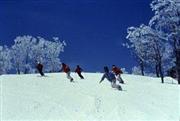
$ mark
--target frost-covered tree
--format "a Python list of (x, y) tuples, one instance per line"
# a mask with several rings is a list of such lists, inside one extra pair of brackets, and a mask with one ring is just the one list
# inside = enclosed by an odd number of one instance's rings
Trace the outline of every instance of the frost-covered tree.
[(16, 69), (18, 74), (20, 74), (20, 72), (28, 73), (32, 73), (36, 71), (35, 70), (36, 62), (40, 62), (43, 63), (46, 72), (53, 71), (57, 71), (57, 68), (60, 63), (60, 61), (59, 57), (60, 53), (64, 51), (64, 48), (66, 45), (64, 41), (62, 43), (58, 38), (54, 38), (51, 40), (47, 40), (41, 37), (36, 37), (30, 36), (26, 35), (28, 36), (19, 36), (14, 40), (15, 44), (12, 47), (12, 54), (14, 66)]
[[(140, 67), (136, 66), (134, 66), (131, 71), (132, 71), (132, 74), (137, 75), (141, 75), (141, 71)], [(155, 77), (155, 74), (153, 73), (151, 73), (151, 71), (148, 72), (146, 71), (144, 72), (145, 76)]]
[(28, 73), (29, 69), (30, 71), (31, 65), (30, 66), (31, 57), (30, 59), (32, 52), (32, 48), (33, 48), (36, 41), (35, 42), (32, 36), (19, 36), (15, 38), (17, 39), (14, 40), (15, 44), (13, 45), (11, 51), (12, 49), (13, 64), (16, 69), (17, 73), (20, 74), (22, 72), (26, 73), (24, 74)]
[(141, 33), (142, 43), (144, 43), (147, 47), (145, 48), (147, 48), (146, 52), (147, 58), (146, 58), (147, 63), (150, 62), (150, 63), (154, 62), (155, 64), (156, 74), (159, 78), (159, 74), (160, 75), (162, 82), (163, 83), (164, 83), (164, 79), (163, 68), (162, 69), (163, 65), (163, 58), (165, 54), (166, 56), (165, 48), (167, 48), (163, 45), (165, 45), (165, 41), (162, 37), (161, 39), (161, 34), (160, 34), (156, 31), (151, 28), (151, 27), (143, 25), (141, 25)]
[(152, 18), (149, 23), (149, 25), (158, 31), (162, 33), (164, 33), (165, 36), (171, 45), (173, 46), (174, 54), (176, 61), (176, 67), (178, 74), (178, 82), (180, 85), (180, 1), (178, 0), (153, 0), (152, 4), (151, 2), (151, 7), (155, 14)]
[(6, 46), (0, 46), (0, 74), (4, 74), (8, 73), (9, 69), (10, 71), (12, 67), (11, 60), (11, 56), (9, 48)]
[(127, 37), (126, 38), (130, 41), (124, 45), (127, 47), (127, 48), (132, 50), (133, 54), (135, 57), (139, 65), (141, 70), (141, 74), (144, 75), (145, 61), (146, 56), (146, 52), (147, 48), (146, 47), (142, 42), (141, 28), (135, 27), (129, 27), (127, 31), (128, 33)]
[[(151, 4), (150, 4), (152, 9), (155, 13), (155, 14), (151, 19), (149, 23), (149, 26), (141, 25), (141, 26), (137, 28), (133, 27), (129, 27), (128, 30), (128, 34), (127, 38), (130, 41), (128, 47), (132, 49), (140, 61), (148, 65), (155, 65), (156, 74), (159, 78), (160, 75), (163, 83), (163, 73), (169, 68), (173, 66), (173, 61), (175, 61), (177, 72), (179, 85), (180, 83), (180, 1), (178, 0), (153, 0)], [(142, 72), (143, 67), (141, 63), (140, 67)], [(137, 50), (139, 50), (139, 54)]]
[(59, 57), (62, 51), (63, 52), (64, 52), (64, 48), (66, 45), (65, 41), (61, 42), (58, 37), (53, 37), (52, 40), (45, 40), (44, 38), (40, 37), (38, 37), (38, 43), (35, 47), (34, 50), (35, 48), (34, 52), (35, 54), (33, 55), (34, 61), (39, 61), (45, 65), (45, 71), (50, 72), (54, 72), (59, 70), (59, 66), (61, 62)]
[(137, 75), (141, 75), (141, 71), (140, 67), (134, 66), (132, 69), (132, 74)]
[(31, 60), (32, 58), (31, 63), (33, 68), (35, 68), (37, 62), (39, 62), (44, 63), (46, 59), (45, 55), (46, 56), (45, 52), (46, 53), (47, 44), (46, 43), (47, 39), (46, 41), (45, 39), (41, 37), (36, 37), (38, 38), (33, 38), (35, 42), (35, 45), (34, 43), (30, 56)]
[(121, 69), (123, 73), (124, 74), (128, 74), (128, 71), (126, 71), (126, 68), (121, 68)]
[[(156, 75), (161, 77), (162, 83), (164, 82), (164, 78), (163, 80), (164, 75), (163, 66), (163, 62), (168, 59), (169, 56), (167, 55), (168, 53), (166, 47), (166, 40), (167, 39), (163, 38), (162, 34), (153, 29), (149, 26), (143, 24), (138, 28), (132, 27), (128, 28), (128, 34), (127, 38), (129, 41), (128, 47), (130, 47), (139, 59), (141, 63), (138, 65), (140, 66), (142, 75), (144, 75), (144, 71), (143, 67), (144, 64), (152, 66), (153, 65), (155, 65)], [(142, 64), (143, 61), (143, 65)]]

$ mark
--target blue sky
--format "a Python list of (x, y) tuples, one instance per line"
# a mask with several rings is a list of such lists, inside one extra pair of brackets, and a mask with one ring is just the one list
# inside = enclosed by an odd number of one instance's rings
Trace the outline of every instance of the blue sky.
[(47, 39), (56, 36), (65, 39), (68, 46), (65, 48), (65, 52), (61, 54), (61, 61), (62, 61), (68, 64), (72, 67), (75, 67), (78, 63), (83, 67), (85, 71), (101, 71), (104, 65), (110, 66), (114, 64), (123, 67), (125, 67), (129, 72), (136, 63), (130, 53), (126, 48), (122, 47), (122, 43), (126, 43), (127, 27), (132, 26), (138, 26), (142, 23), (147, 24), (149, 20), (153, 14), (151, 10), (149, 5), (152, 0), (83, 0), (27, 0), (0, 0), (0, 45), (5, 45), (11, 46), (15, 37), (20, 35), (24, 35), (41, 36)]

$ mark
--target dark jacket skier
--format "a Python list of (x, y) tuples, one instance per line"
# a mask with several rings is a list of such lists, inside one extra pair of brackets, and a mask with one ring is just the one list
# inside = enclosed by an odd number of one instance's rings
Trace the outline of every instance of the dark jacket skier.
[(83, 79), (84, 79), (84, 78), (81, 73), (82, 73), (83, 70), (78, 64), (75, 70), (75, 74), (76, 72), (80, 78)]
[(42, 76), (44, 76), (43, 70), (43, 66), (39, 61), (36, 66), (37, 69), (41, 75)]
[(123, 74), (122, 70), (114, 65), (112, 65), (112, 71), (116, 76), (116, 77), (119, 82), (120, 83), (124, 84), (124, 82), (122, 78), (121, 77), (122, 72)]
[(116, 79), (115, 75), (111, 72), (109, 72), (109, 70), (107, 66), (105, 66), (104, 69), (104, 73), (99, 83), (101, 83), (105, 78), (110, 82), (111, 82), (112, 89), (113, 88), (115, 88), (119, 90), (122, 90), (121, 86), (116, 84)]
[(65, 72), (67, 76), (68, 79), (70, 79), (70, 82), (73, 82), (73, 79), (70, 75), (71, 71), (69, 67), (69, 66), (64, 63), (62, 63), (62, 66), (61, 71)]

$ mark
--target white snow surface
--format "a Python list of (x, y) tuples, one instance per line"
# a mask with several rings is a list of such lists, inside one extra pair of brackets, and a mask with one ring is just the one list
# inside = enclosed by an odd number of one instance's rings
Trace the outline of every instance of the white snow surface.
[(1, 90), (1, 114), (0, 112), (1, 121), (11, 120), (12, 121), (16, 120), (17, 121), (30, 121), (34, 120), (38, 121), (42, 120), (61, 121), (126, 121), (139, 121), (143, 120), (150, 121), (163, 121), (167, 120), (178, 121), (180, 120), (180, 87), (177, 83), (177, 81), (170, 78), (169, 77), (165, 78), (165, 83), (161, 85), (161, 80), (158, 78), (146, 77), (134, 75), (123, 74), (122, 77), (126, 83), (121, 85), (124, 91), (119, 91), (115, 89), (112, 89), (110, 83), (106, 80), (99, 84), (102, 74), (100, 73), (83, 73), (86, 79), (82, 80), (74, 73), (71, 73), (76, 83), (71, 83), (66, 77), (65, 73), (52, 73), (47, 75), (46, 73), (47, 77), (42, 77), (37, 74), (19, 75), (4, 75), (0, 76)]

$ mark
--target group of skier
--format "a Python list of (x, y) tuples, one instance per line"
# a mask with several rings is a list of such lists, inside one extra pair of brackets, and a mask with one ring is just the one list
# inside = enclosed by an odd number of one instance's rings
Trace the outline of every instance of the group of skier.
[[(60, 71), (62, 72), (62, 71), (66, 73), (68, 79), (70, 79), (70, 82), (75, 82), (72, 80), (74, 80), (71, 76), (70, 74), (71, 72), (70, 68), (67, 64), (63, 63), (62, 62), (62, 67)], [(82, 73), (83, 70), (78, 64), (75, 70), (75, 71), (79, 76), (81, 79), (85, 79), (84, 78), (81, 73)]]
[(118, 83), (124, 84), (124, 82), (122, 78), (121, 77), (122, 72), (123, 74), (122, 70), (114, 65), (112, 67), (112, 71), (109, 71), (109, 69), (106, 65), (104, 68), (104, 73), (99, 83), (100, 83), (106, 78), (111, 84), (112, 88), (115, 88), (119, 90), (122, 90), (121, 86), (116, 83), (116, 80), (120, 82)]
[[(104, 68), (104, 73), (99, 83), (100, 83), (106, 78), (111, 84), (112, 88), (115, 88), (119, 90), (122, 90), (121, 86), (116, 83), (116, 81), (117, 81), (122, 84), (124, 84), (124, 82), (122, 78), (121, 79), (121, 74), (123, 73), (121, 69), (114, 65), (112, 65), (112, 71), (109, 71), (109, 69), (106, 65)], [(67, 64), (63, 63), (62, 62), (60, 72), (65, 72), (67, 77), (70, 81), (70, 82), (74, 82), (74, 80), (71, 76), (70, 73), (71, 75), (71, 70), (69, 66)], [(80, 78), (83, 79), (84, 79), (83, 75), (81, 74), (83, 70), (78, 64), (75, 70), (75, 74), (76, 72)], [(38, 61), (36, 67), (39, 72), (42, 75), (40, 76), (44, 76), (43, 69), (43, 65), (39, 62)]]
[[(67, 77), (70, 81), (71, 82), (75, 82), (72, 80), (75, 80), (71, 77), (70, 73), (71, 75), (71, 70), (69, 66), (67, 64), (63, 63), (62, 62), (60, 72), (65, 72)], [(83, 70), (78, 64), (75, 70), (75, 71), (81, 79), (85, 79), (84, 78), (81, 73), (82, 73)], [(38, 61), (36, 67), (38, 71), (41, 75), (42, 76), (44, 76), (43, 69), (43, 65), (39, 62)]]

